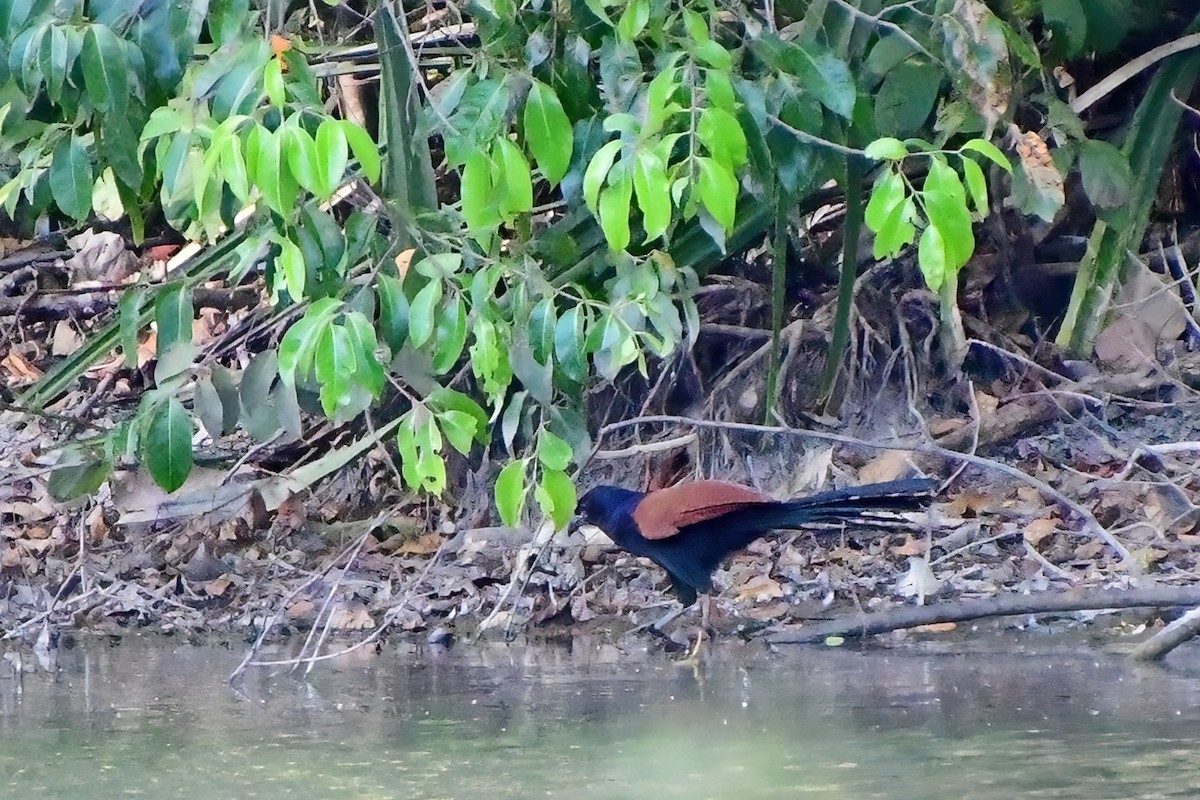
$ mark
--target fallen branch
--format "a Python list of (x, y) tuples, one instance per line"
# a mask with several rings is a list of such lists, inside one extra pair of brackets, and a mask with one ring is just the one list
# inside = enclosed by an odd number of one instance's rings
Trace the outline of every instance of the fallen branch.
[(1020, 595), (1009, 595), (991, 598), (943, 603), (927, 606), (907, 606), (881, 612), (861, 614), (773, 634), (767, 638), (770, 644), (793, 644), (821, 642), (832, 636), (866, 636), (929, 624), (964, 621), (991, 617), (1075, 611), (1145, 607), (1200, 606), (1200, 586), (1170, 587), (1159, 586), (1121, 590), (1105, 589), (1088, 589)]
[(1136, 648), (1130, 655), (1133, 660), (1146, 662), (1160, 660), (1169, 652), (1197, 635), (1200, 631), (1200, 608), (1193, 608), (1166, 626)]

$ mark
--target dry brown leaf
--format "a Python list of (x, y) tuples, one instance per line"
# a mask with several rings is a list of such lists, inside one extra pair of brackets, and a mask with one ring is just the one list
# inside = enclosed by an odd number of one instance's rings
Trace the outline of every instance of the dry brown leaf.
[(311, 600), (305, 599), (301, 599), (288, 606), (285, 612), (288, 618), (293, 620), (300, 619), (307, 617), (315, 611), (315, 605)]
[(233, 582), (228, 576), (222, 576), (207, 582), (204, 588), (205, 593), (212, 597), (222, 597)]
[(875, 457), (859, 470), (859, 482), (863, 484), (883, 482), (897, 479), (908, 472), (908, 460), (910, 452), (902, 450), (888, 450)]
[(909, 536), (904, 543), (893, 550), (894, 554), (900, 556), (916, 556), (923, 555), (926, 551), (927, 547), (926, 540)]
[(917, 626), (911, 629), (913, 632), (943, 633), (956, 630), (957, 626), (956, 622), (942, 622), (940, 623), (933, 623)]
[(26, 359), (15, 349), (10, 349), (7, 355), (0, 362), (0, 366), (9, 374), (8, 386), (20, 386), (35, 382), (42, 377), (43, 373)]
[(1058, 521), (1051, 518), (1040, 518), (1032, 521), (1026, 525), (1023, 532), (1025, 540), (1031, 545), (1036, 547), (1043, 539), (1059, 530)]
[(782, 587), (778, 582), (765, 575), (758, 575), (745, 582), (736, 590), (735, 595), (738, 600), (749, 600), (755, 602), (762, 602), (766, 600), (781, 598), (784, 594)]
[(401, 252), (396, 256), (395, 261), (399, 276), (403, 280), (411, 264), (415, 254), (415, 249), (410, 248)]
[(344, 630), (365, 630), (373, 628), (375, 624), (368, 611), (361, 607), (339, 609), (333, 618), (333, 627)]
[(60, 320), (55, 326), (52, 339), (51, 354), (55, 356), (66, 356), (76, 351), (82, 344), (82, 338), (71, 323), (66, 320)]
[(979, 410), (980, 417), (986, 420), (994, 414), (999, 404), (999, 399), (988, 393), (978, 390), (976, 390), (974, 394), (976, 406)]

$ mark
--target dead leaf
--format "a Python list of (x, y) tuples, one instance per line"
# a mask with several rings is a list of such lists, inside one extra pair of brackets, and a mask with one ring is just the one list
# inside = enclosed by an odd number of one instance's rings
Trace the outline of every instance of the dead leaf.
[(1040, 518), (1032, 521), (1027, 524), (1023, 531), (1025, 540), (1031, 545), (1035, 547), (1044, 539), (1059, 530), (1058, 521), (1051, 518)]
[(884, 482), (897, 479), (908, 472), (908, 461), (910, 452), (902, 450), (889, 450), (882, 453), (870, 461), (859, 470), (859, 482), (864, 484)]
[(375, 627), (375, 623), (367, 610), (361, 606), (353, 608), (341, 608), (333, 617), (333, 627), (344, 630), (366, 630)]
[(894, 554), (900, 556), (920, 556), (924, 555), (927, 549), (927, 545), (924, 539), (909, 536), (904, 543), (893, 550)]
[(926, 559), (917, 557), (910, 557), (908, 570), (898, 583), (896, 590), (903, 597), (927, 597), (936, 593), (941, 587), (941, 583), (936, 577)]
[(312, 614), (315, 609), (315, 605), (311, 600), (305, 599), (300, 599), (288, 606), (285, 612), (289, 619), (296, 620), (306, 618)]
[(940, 623), (933, 623), (917, 626), (911, 629), (914, 632), (942, 633), (956, 630), (957, 626), (955, 622), (942, 622)]
[(56, 323), (54, 330), (51, 347), (51, 354), (55, 356), (66, 356), (76, 351), (82, 344), (82, 338), (71, 323), (66, 320), (61, 320)]
[(403, 280), (410, 266), (416, 251), (412, 247), (401, 252), (396, 256), (395, 261), (400, 279)]
[(223, 576), (207, 582), (204, 588), (205, 593), (212, 597), (222, 597), (233, 582), (228, 576)]
[(9, 350), (8, 354), (0, 361), (0, 366), (8, 372), (9, 376), (8, 385), (13, 386), (20, 386), (34, 383), (42, 377), (43, 373), (32, 364), (14, 348)]
[(738, 600), (748, 600), (754, 602), (762, 602), (767, 600), (780, 598), (784, 596), (783, 588), (778, 582), (765, 575), (759, 575), (752, 578), (736, 589), (735, 595)]

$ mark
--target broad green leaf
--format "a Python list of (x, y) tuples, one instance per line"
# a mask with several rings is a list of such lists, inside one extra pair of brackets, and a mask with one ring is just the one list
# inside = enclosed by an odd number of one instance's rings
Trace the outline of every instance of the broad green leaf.
[(221, 433), (228, 434), (236, 428), (241, 411), (239, 393), (233, 375), (229, 369), (219, 364), (214, 364), (211, 368), (211, 381), (221, 400), (223, 415)]
[(65, 450), (51, 473), (48, 483), (48, 489), (52, 497), (59, 502), (66, 502), (95, 493), (111, 474), (113, 465), (111, 459), (74, 447)]
[(645, 28), (650, 19), (650, 0), (629, 0), (617, 24), (616, 30), (621, 37), (626, 40), (632, 40), (638, 37)]
[(574, 514), (577, 502), (575, 485), (563, 471), (548, 470), (543, 472), (541, 481), (535, 491), (536, 498), (544, 514), (550, 518), (559, 530), (566, 528)]
[(508, 137), (499, 137), (494, 144), (502, 174), (502, 183), (504, 191), (500, 200), (501, 213), (510, 219), (513, 215), (529, 213), (533, 207), (533, 194), (530, 167), (524, 155)]
[(430, 339), (433, 334), (435, 326), (435, 310), (442, 299), (443, 289), (441, 281), (431, 281), (418, 292), (411, 305), (409, 320), (409, 337), (414, 347), (420, 348)]
[(327, 199), (330, 193), (326, 193), (326, 175), (317, 151), (317, 146), (311, 135), (299, 125), (298, 119), (294, 118), (284, 125), (276, 135), (283, 135), (282, 146), (288, 168), (298, 184), (310, 193), (322, 200)]
[(963, 158), (963, 169), (967, 187), (977, 211), (981, 214), (986, 216), (989, 210), (989, 205), (986, 180), (982, 170), (978, 164), (971, 158)]
[(210, 375), (204, 375), (197, 379), (194, 390), (193, 409), (195, 415), (201, 423), (204, 429), (213, 440), (218, 439), (222, 434), (223, 421), (225, 417), (221, 398), (212, 382)]
[(435, 350), (432, 365), (435, 374), (442, 374), (454, 367), (462, 353), (467, 338), (467, 314), (466, 305), (462, 295), (456, 293), (437, 316)]
[(873, 254), (876, 259), (897, 256), (904, 247), (911, 245), (915, 238), (916, 230), (913, 220), (917, 214), (914, 200), (907, 198), (896, 204), (877, 230), (873, 247)]
[(745, 163), (747, 158), (747, 141), (740, 125), (730, 113), (719, 108), (711, 107), (701, 111), (697, 129), (697, 136), (707, 149), (710, 155), (719, 163), (731, 170), (735, 170)]
[(182, 283), (171, 283), (159, 292), (155, 302), (155, 320), (157, 328), (157, 352), (160, 356), (176, 343), (190, 343), (192, 339), (192, 325), (195, 314), (191, 290)]
[(737, 179), (729, 168), (711, 159), (702, 157), (697, 159), (699, 170), (696, 186), (696, 190), (700, 200), (713, 218), (727, 233), (732, 231), (735, 220), (738, 189)]
[(312, 370), (318, 344), (333, 316), (342, 306), (341, 301), (334, 298), (323, 298), (311, 304), (301, 319), (289, 327), (280, 344), (278, 359), (278, 373), (282, 381), (290, 385), (295, 385), (298, 376), (301, 381), (307, 380)]
[(907, 194), (905, 183), (900, 173), (889, 169), (881, 174), (877, 179), (867, 204), (864, 216), (864, 220), (871, 230), (878, 232), (888, 217), (892, 214), (893, 210), (903, 202)]
[(710, 106), (721, 109), (731, 114), (736, 112), (736, 95), (728, 73), (716, 70), (707, 70), (705, 77), (705, 90)]
[(401, 281), (389, 275), (382, 275), (377, 278), (376, 288), (379, 301), (378, 317), (380, 334), (391, 350), (393, 354), (399, 352), (408, 336), (410, 309), (408, 300), (403, 290)]
[(320, 166), (322, 189), (318, 196), (324, 199), (329, 197), (337, 190), (345, 173), (348, 163), (348, 144), (344, 128), (338, 120), (330, 118), (324, 120), (319, 126), (315, 137), (317, 162)]
[(1086, 47), (1088, 37), (1088, 18), (1083, 9), (1082, 0), (1041, 0), (1041, 8), (1044, 21), (1052, 33), (1055, 43), (1062, 42), (1061, 51), (1068, 59), (1077, 55)]
[(585, 202), (590, 210), (594, 213), (598, 213), (600, 191), (611, 168), (614, 160), (621, 147), (621, 140), (614, 140), (603, 145), (590, 160), (583, 179), (583, 191)]
[(282, 72), (282, 60), (278, 57), (273, 57), (268, 60), (264, 69), (264, 87), (268, 98), (272, 105), (279, 109), (283, 109), (286, 104), (286, 90)]
[(489, 441), (490, 429), (486, 412), (474, 399), (463, 393), (447, 387), (439, 387), (429, 394), (425, 399), (426, 406), (439, 415), (449, 411), (455, 411), (464, 413), (472, 417), (476, 421), (475, 432), (476, 439), (482, 444), (486, 445)]
[(76, 221), (83, 221), (90, 215), (92, 204), (93, 174), (89, 154), (81, 139), (73, 134), (61, 139), (52, 153), (49, 171), (49, 185), (54, 201), (62, 212)]
[(307, 276), (307, 271), (303, 254), (298, 245), (289, 238), (283, 237), (279, 240), (280, 252), (276, 262), (283, 279), (283, 283), (293, 301), (299, 301), (305, 297), (304, 292)]
[(526, 460), (512, 461), (504, 467), (497, 478), (494, 491), (496, 505), (503, 524), (509, 527), (516, 527), (520, 522), (526, 491), (525, 482)]
[(344, 138), (358, 163), (368, 183), (378, 183), (381, 172), (381, 158), (377, 144), (361, 126), (349, 120), (339, 120)]
[(475, 418), (465, 412), (457, 411), (445, 411), (436, 416), (446, 438), (454, 449), (464, 455), (469, 454), (477, 431), (478, 424)]
[(125, 50), (116, 34), (105, 25), (89, 24), (83, 38), (83, 53), (79, 55), (83, 60), (83, 78), (89, 99), (96, 108), (112, 114), (124, 114), (130, 100), (130, 83), (128, 79), (128, 61), (125, 57)]
[(326, 326), (318, 343), (313, 371), (320, 386), (320, 399), (323, 410), (327, 417), (335, 418), (343, 408), (350, 406), (354, 403), (353, 387), (355, 374), (358, 370), (360, 355), (352, 345), (348, 331), (342, 325), (332, 324)]
[(193, 429), (190, 417), (178, 399), (171, 397), (168, 401), (159, 405), (154, 410), (143, 442), (142, 459), (154, 481), (167, 492), (173, 492), (183, 485), (192, 468), (193, 460), (191, 440)]
[(1079, 168), (1084, 189), (1090, 201), (1099, 209), (1108, 210), (1123, 206), (1128, 200), (1132, 191), (1133, 178), (1128, 161), (1118, 148), (1107, 142), (1089, 139), (1081, 143), (1079, 163)]
[(902, 136), (921, 131), (932, 113), (940, 90), (943, 74), (941, 68), (926, 61), (912, 58), (898, 65), (887, 74), (874, 99), (874, 114), (876, 127), (880, 132)]
[(67, 33), (64, 27), (55, 25), (49, 28), (42, 41), (39, 57), (40, 65), (45, 81), (47, 95), (52, 102), (59, 103), (69, 67), (69, 53)]
[(554, 344), (554, 333), (557, 320), (553, 296), (546, 296), (536, 304), (530, 313), (529, 320), (529, 343), (535, 360), (542, 365), (548, 364), (552, 356)]
[(644, 226), (646, 233), (646, 241), (651, 241), (660, 237), (667, 231), (671, 220), (672, 207), (668, 180), (665, 168), (661, 160), (653, 150), (644, 150), (638, 153), (633, 175), (633, 184), (638, 206), (642, 213)]
[(960, 150), (977, 152), (990, 160), (995, 164), (1011, 174), (1012, 166), (1009, 160), (997, 147), (987, 140), (977, 138), (968, 141), (961, 146)]
[(901, 160), (908, 155), (907, 148), (901, 140), (893, 137), (883, 137), (872, 142), (865, 148), (864, 152), (867, 157), (877, 160)]
[(569, 169), (574, 140), (569, 120), (557, 95), (551, 87), (537, 80), (533, 80), (525, 105), (523, 118), (526, 142), (544, 176), (551, 186), (558, 185)]
[(601, 226), (610, 249), (619, 252), (624, 251), (630, 241), (630, 215), (633, 181), (628, 175), (622, 175), (619, 179), (613, 182), (602, 191), (599, 198), (598, 211)]
[(936, 227), (944, 245), (948, 269), (956, 270), (966, 264), (974, 250), (972, 222), (967, 204), (966, 193), (957, 173), (941, 158), (934, 158), (930, 164), (930, 170), (922, 190), (922, 197), (926, 215), (931, 226)]
[(918, 260), (919, 266), (929, 288), (936, 292), (940, 290), (942, 285), (945, 281), (948, 267), (946, 250), (943, 238), (936, 225), (931, 223), (925, 229), (920, 238), (918, 248)]
[(343, 316), (343, 324), (349, 336), (349, 344), (356, 355), (356, 378), (358, 385), (370, 392), (373, 400), (379, 396), (387, 382), (387, 377), (376, 356), (377, 340), (374, 329), (362, 311), (350, 311)]
[(240, 202), (245, 202), (249, 199), (250, 190), (249, 179), (242, 148), (242, 141), (237, 135), (227, 137), (221, 150), (220, 161), (223, 176), (230, 190)]
[(558, 367), (567, 378), (575, 383), (582, 383), (587, 377), (584, 328), (584, 313), (581, 306), (577, 305), (569, 309), (559, 318), (555, 331), (555, 357)]
[(727, 73), (732, 67), (732, 57), (728, 50), (718, 42), (712, 39), (695, 44), (693, 52), (697, 59), (709, 67)]
[(857, 90), (848, 65), (813, 40), (797, 41), (785, 41), (772, 34), (767, 34), (756, 40), (751, 45), (755, 52), (771, 67), (796, 76), (806, 92), (811, 93), (824, 106), (845, 119), (850, 119), (857, 99)]
[(573, 455), (571, 447), (567, 442), (547, 429), (543, 429), (538, 435), (537, 454), (539, 459), (544, 467), (550, 470), (564, 471), (570, 463)]
[(500, 220), (500, 214), (493, 200), (496, 167), (487, 153), (479, 150), (470, 155), (463, 166), (460, 187), (463, 217), (472, 233), (477, 237), (488, 237)]
[(122, 293), (118, 305), (118, 342), (123, 353), (125, 366), (132, 368), (137, 365), (137, 355), (138, 335), (141, 322), (140, 316), (142, 304), (149, 289), (144, 285), (140, 284), (125, 289)]

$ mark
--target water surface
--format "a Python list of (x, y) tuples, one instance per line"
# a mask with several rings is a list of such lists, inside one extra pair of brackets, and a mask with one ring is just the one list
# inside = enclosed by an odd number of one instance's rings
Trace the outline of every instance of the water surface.
[(1200, 797), (1200, 761), (1194, 754), (1200, 723), (1200, 656), (1180, 650), (1167, 668), (1139, 667), (1089, 649), (994, 640), (969, 652), (897, 651), (799, 648), (770, 653), (760, 644), (719, 646), (700, 671), (678, 666), (660, 653), (581, 641), (567, 647), (472, 644), (442, 652), (401, 644), (320, 666), (306, 678), (262, 669), (248, 675), (244, 698), (229, 690), (225, 680), (242, 656), (237, 648), (188, 646), (172, 640), (127, 638), (119, 644), (88, 639), (60, 656), (60, 675), (27, 674), (21, 682), (0, 667), (0, 797), (306, 798), (890, 798), (1006, 800), (1016, 797), (1095, 799)]

